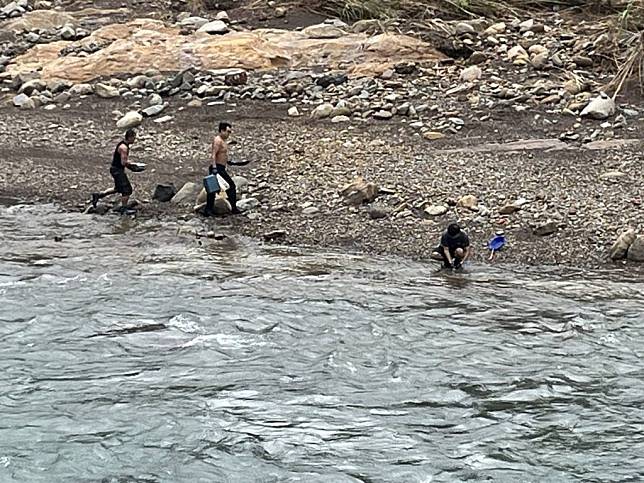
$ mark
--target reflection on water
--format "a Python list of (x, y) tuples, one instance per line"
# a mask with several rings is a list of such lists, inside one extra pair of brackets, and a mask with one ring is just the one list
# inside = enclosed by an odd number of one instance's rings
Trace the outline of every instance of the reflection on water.
[(0, 207), (0, 338), (1, 408), (0, 481), (191, 482), (232, 481), (350, 482), (355, 481), (640, 481), (644, 476), (644, 383), (641, 359), (644, 336), (644, 283), (599, 273), (533, 273), (476, 267), (461, 276), (435, 273), (435, 265), (377, 258), (205, 241), (177, 236), (177, 225), (141, 226), (135, 222), (125, 234), (117, 217), (94, 218), (60, 213), (50, 207)]

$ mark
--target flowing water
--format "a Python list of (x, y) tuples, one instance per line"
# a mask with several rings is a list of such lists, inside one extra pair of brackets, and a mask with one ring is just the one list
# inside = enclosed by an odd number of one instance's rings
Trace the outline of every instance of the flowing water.
[(392, 259), (258, 246), (250, 242), (198, 244), (194, 239), (177, 236), (174, 226), (60, 213), (52, 207), (0, 206), (0, 482), (277, 482), (642, 481), (644, 477), (644, 283), (633, 273), (533, 272), (475, 266), (460, 276), (435, 273), (435, 265)]

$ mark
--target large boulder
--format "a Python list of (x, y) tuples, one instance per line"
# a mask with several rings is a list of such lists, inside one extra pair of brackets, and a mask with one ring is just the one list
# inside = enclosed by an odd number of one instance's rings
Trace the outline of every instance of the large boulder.
[(376, 184), (366, 181), (361, 175), (340, 190), (340, 194), (344, 197), (347, 204), (356, 206), (365, 203), (373, 201), (376, 197), (379, 190)]
[(582, 111), (580, 115), (583, 117), (590, 117), (594, 119), (601, 120), (606, 119), (614, 114), (616, 109), (615, 103), (613, 99), (609, 97), (606, 93), (603, 92), (591, 101)]
[(610, 256), (612, 260), (618, 260), (626, 258), (630, 247), (634, 242), (637, 237), (635, 230), (629, 229), (619, 235), (619, 236), (613, 245), (610, 250)]
[(127, 113), (121, 118), (117, 122), (117, 128), (122, 129), (127, 129), (139, 126), (143, 120), (143, 116), (139, 113), (135, 111), (131, 111)]
[(644, 262), (644, 236), (641, 235), (636, 237), (632, 244), (630, 246), (628, 250), (627, 256), (628, 260), (639, 262)]
[(202, 186), (192, 182), (186, 182), (183, 186), (172, 198), (171, 202), (177, 204), (191, 204), (195, 200), (199, 193), (202, 189)]
[(172, 200), (176, 193), (176, 187), (172, 184), (158, 184), (156, 187), (152, 198), (161, 202), (168, 202)]

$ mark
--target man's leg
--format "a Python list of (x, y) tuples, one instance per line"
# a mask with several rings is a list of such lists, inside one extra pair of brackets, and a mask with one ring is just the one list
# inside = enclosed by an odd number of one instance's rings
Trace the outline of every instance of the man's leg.
[(227, 197), (229, 202), (230, 202), (232, 213), (239, 213), (236, 204), (236, 186), (234, 182), (223, 166), (219, 165), (218, 164), (217, 169), (218, 174), (225, 180), (229, 187), (226, 191)]
[(213, 216), (214, 214), (214, 205), (216, 197), (217, 192), (213, 192), (208, 194), (207, 195), (206, 204), (205, 213), (204, 211), (205, 216)]
[(91, 195), (91, 203), (95, 209), (99, 200), (105, 197), (116, 193), (117, 191), (113, 188), (111, 188), (101, 192), (93, 192)]

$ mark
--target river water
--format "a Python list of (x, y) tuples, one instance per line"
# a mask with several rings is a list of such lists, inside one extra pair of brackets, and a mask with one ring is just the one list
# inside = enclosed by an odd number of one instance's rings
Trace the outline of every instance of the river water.
[(259, 246), (251, 242), (198, 244), (196, 240), (177, 236), (174, 227), (62, 213), (50, 206), (0, 206), (0, 482), (278, 482), (643, 481), (644, 473), (644, 282), (629, 273), (536, 272), (475, 266), (462, 275), (436, 274), (434, 265), (402, 260)]

